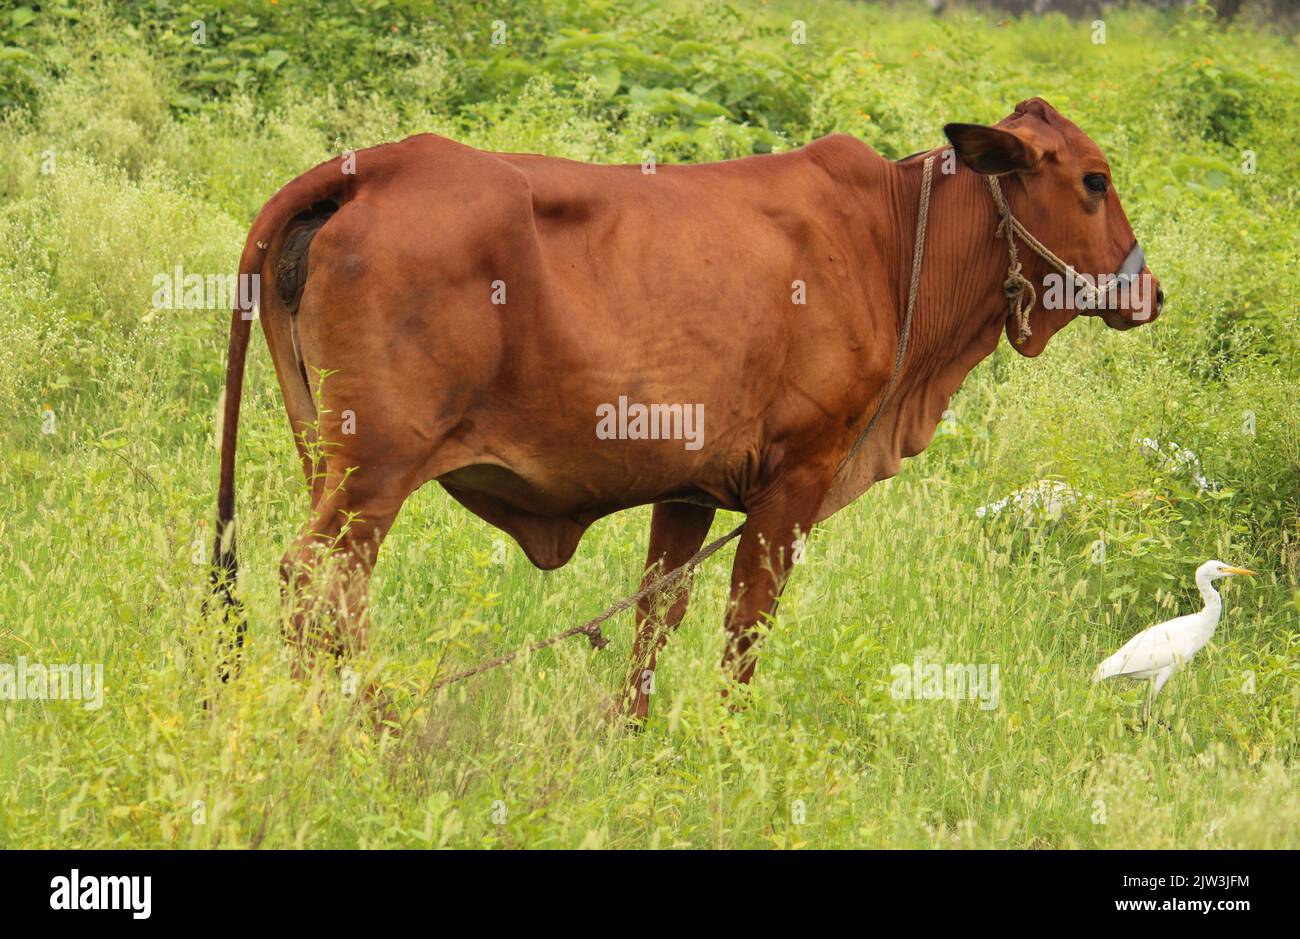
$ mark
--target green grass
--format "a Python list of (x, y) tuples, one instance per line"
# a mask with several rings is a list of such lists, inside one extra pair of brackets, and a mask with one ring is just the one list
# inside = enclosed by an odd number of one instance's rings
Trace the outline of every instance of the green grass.
[[(1294, 37), (1216, 27), (1202, 14), (1113, 13), (1104, 47), (1091, 44), (1088, 25), (1053, 17), (1007, 22), (836, 2), (667, 6), (575, 0), (501, 7), (514, 46), (489, 47), (490, 21), (466, 3), (404, 4), (358, 14), (356, 35), (308, 28), (326, 2), (295, 12), (234, 3), (213, 48), (187, 55), (191, 3), (134, 4), (0, 21), (8, 69), (0, 188), (0, 661), (104, 663), (105, 705), (0, 700), (0, 846), (1033, 847), (1297, 847), (1300, 817), (1296, 766), (1300, 647), (1300, 280), (1297, 276), (1300, 55)], [(954, 398), (951, 432), (816, 532), (767, 639), (744, 711), (721, 709), (719, 664), (730, 548), (698, 574), (689, 617), (661, 660), (649, 726), (633, 735), (600, 719), (626, 668), (632, 617), (610, 623), (611, 646), (594, 653), (580, 640), (431, 696), (437, 671), (466, 666), (590, 617), (636, 587), (650, 518), (645, 508), (599, 522), (567, 568), (539, 573), (514, 549), (494, 564), (496, 533), (432, 486), (410, 500), (387, 543), (374, 583), (374, 650), (357, 669), (389, 685), (407, 730), (398, 742), (373, 736), (333, 677), (311, 686), (290, 679), (279, 637), (278, 558), (305, 518), (307, 501), (268, 356), (258, 339), (247, 376), (238, 473), (243, 597), (252, 629), (244, 676), (204, 711), (212, 627), (201, 618), (217, 469), (212, 426), (223, 377), (227, 311), (153, 311), (152, 276), (172, 270), (233, 271), (250, 218), (277, 186), (334, 151), (432, 129), (475, 145), (597, 160), (710, 159), (794, 145), (835, 129), (857, 134), (891, 157), (937, 144), (943, 121), (996, 120), (1027, 95), (1042, 93), (1108, 152), (1127, 210), (1170, 299), (1159, 323), (1122, 335), (1079, 320), (1031, 362), (1002, 347)], [(1088, 684), (1091, 668), (1139, 628), (1194, 608), (1193, 567), (1213, 555), (1261, 571), (1256, 581), (1230, 584), (1217, 637), (1159, 699), (1166, 726), (1136, 727), (1141, 689)], [(997, 665), (999, 704), (894, 699), (892, 668), (924, 661)], [(1092, 498), (1053, 524), (977, 519), (974, 508), (1043, 477), (1060, 478)], [(1147, 435), (1193, 448), (1220, 489), (1207, 492), (1143, 456), (1136, 442)], [(605, 37), (547, 51), (564, 28)], [(809, 46), (789, 45), (790, 20), (807, 20)]]

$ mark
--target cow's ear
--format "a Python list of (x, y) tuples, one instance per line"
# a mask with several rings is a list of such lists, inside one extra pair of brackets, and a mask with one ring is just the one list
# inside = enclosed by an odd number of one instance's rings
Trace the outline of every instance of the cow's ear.
[(1032, 142), (1019, 134), (996, 127), (974, 124), (950, 123), (945, 125), (944, 131), (959, 159), (976, 172), (987, 175), (996, 175), (1033, 169), (1043, 157), (1042, 149)]

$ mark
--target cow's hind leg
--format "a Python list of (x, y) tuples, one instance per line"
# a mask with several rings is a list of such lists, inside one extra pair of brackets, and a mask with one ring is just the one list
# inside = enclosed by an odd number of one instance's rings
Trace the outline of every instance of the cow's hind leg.
[[(637, 631), (623, 705), (628, 720), (643, 722), (648, 715), (649, 697), (654, 688), (654, 673), (658, 653), (684, 617), (688, 605), (689, 581), (668, 588), (675, 598), (660, 620), (655, 614), (662, 606), (660, 597), (647, 597), (638, 604), (636, 615)], [(702, 545), (710, 529), (715, 513), (715, 509), (692, 504), (669, 502), (654, 505), (649, 545), (642, 585), (684, 564)]]
[[(304, 677), (363, 652), (368, 644), (367, 608), (369, 579), (381, 544), (410, 490), (402, 481), (379, 468), (357, 468), (354, 472), (331, 456), (310, 522), (281, 559), (281, 576), (286, 605), (286, 637), (291, 646), (294, 677)], [(366, 691), (373, 698), (376, 688)]]

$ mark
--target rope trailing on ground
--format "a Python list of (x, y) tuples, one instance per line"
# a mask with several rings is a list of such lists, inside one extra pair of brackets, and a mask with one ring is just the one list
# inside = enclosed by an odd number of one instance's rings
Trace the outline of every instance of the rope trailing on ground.
[(538, 642), (439, 680), (430, 688), (432, 692), (511, 662), (525, 651), (535, 652), (568, 638), (582, 634), (586, 635), (593, 649), (603, 648), (610, 641), (601, 634), (600, 625), (610, 618), (634, 606), (644, 599), (666, 590), (729, 542), (740, 535), (744, 527), (743, 523), (730, 532), (703, 547), (681, 566), (647, 583), (637, 592), (619, 601), (597, 616), (581, 624), (554, 634)]

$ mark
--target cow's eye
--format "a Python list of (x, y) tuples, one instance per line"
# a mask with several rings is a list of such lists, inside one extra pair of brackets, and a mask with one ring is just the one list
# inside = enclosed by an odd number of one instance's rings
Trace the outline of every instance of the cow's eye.
[(1108, 181), (1105, 175), (1098, 173), (1085, 174), (1083, 180), (1086, 188), (1091, 192), (1097, 194), (1103, 194), (1107, 191)]

